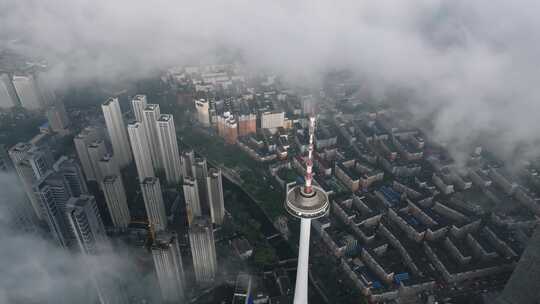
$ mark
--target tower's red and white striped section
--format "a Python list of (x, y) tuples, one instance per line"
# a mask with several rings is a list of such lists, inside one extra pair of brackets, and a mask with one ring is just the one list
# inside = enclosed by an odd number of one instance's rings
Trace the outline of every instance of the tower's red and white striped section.
[(309, 194), (312, 192), (313, 167), (313, 157), (314, 143), (315, 123), (316, 120), (314, 115), (309, 118), (309, 138), (308, 153), (308, 157), (306, 163), (306, 172), (304, 189), (304, 193)]

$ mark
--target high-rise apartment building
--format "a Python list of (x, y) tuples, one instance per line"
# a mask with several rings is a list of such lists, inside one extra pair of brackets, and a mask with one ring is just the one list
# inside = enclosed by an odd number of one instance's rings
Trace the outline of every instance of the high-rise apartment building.
[(74, 142), (77, 154), (83, 170), (85, 177), (87, 181), (96, 180), (95, 168), (94, 168), (88, 152), (88, 145), (94, 142), (99, 139), (100, 135), (97, 129), (92, 127), (87, 127), (81, 131), (78, 135), (74, 137)]
[(103, 177), (110, 175), (116, 175), (121, 177), (121, 174), (119, 165), (116, 158), (115, 159), (114, 155), (109, 154), (105, 154), (98, 162), (99, 170)]
[(141, 181), (148, 177), (155, 177), (154, 171), (149, 144), (149, 142), (146, 135), (146, 131), (142, 123), (136, 122), (128, 125), (128, 132), (135, 161), (139, 179)]
[(14, 87), (12, 83), (11, 76), (3, 72), (0, 76), (0, 108), (9, 108), (21, 105), (20, 104), (19, 100)]
[(149, 224), (153, 227), (154, 231), (160, 231), (166, 229), (167, 225), (167, 219), (165, 207), (161, 190), (159, 179), (154, 177), (150, 177), (143, 180), (141, 184), (141, 188), (147, 214)]
[(29, 74), (25, 75), (13, 75), (12, 82), (22, 107), (29, 110), (37, 110), (42, 109), (45, 105), (34, 76), (35, 75)]
[(110, 137), (114, 155), (120, 167), (125, 167), (131, 162), (132, 158), (127, 133), (119, 103), (118, 98), (109, 98), (102, 104), (102, 108), (108, 133)]
[(211, 218), (213, 223), (217, 225), (222, 225), (225, 214), (224, 201), (221, 170), (212, 168), (209, 171), (207, 179), (207, 188), (208, 196)]
[(96, 204), (95, 197), (84, 195), (77, 198), (71, 198), (68, 202), (66, 208), (66, 214), (79, 248), (85, 257), (84, 262), (82, 266), (86, 266), (94, 284), (100, 304), (128, 304), (127, 297), (118, 283), (116, 278), (107, 273), (103, 268), (108, 266), (96, 262), (92, 257), (98, 254), (110, 251), (111, 247), (101, 218)]
[(18, 143), (9, 150), (8, 153), (13, 163), (27, 197), (33, 207), (36, 217), (41, 220), (43, 219), (43, 209), (39, 200), (36, 196), (33, 186), (35, 182), (43, 177), (52, 167), (52, 156), (46, 146), (40, 147), (33, 145), (30, 143)]
[(146, 138), (148, 139), (151, 155), (151, 157), (154, 169), (157, 170), (163, 169), (162, 158), (159, 143), (159, 137), (157, 127), (157, 121), (160, 115), (161, 115), (159, 105), (157, 104), (148, 104), (144, 109), (144, 116), (143, 125), (146, 131)]
[(93, 169), (92, 168), (94, 175), (94, 179), (98, 184), (102, 182), (103, 176), (99, 163), (99, 162), (107, 153), (105, 142), (102, 140), (97, 140), (87, 145), (87, 149), (90, 163)]
[(192, 169), (194, 177), (197, 181), (199, 193), (199, 199), (202, 211), (209, 215), (208, 193), (207, 190), (207, 183), (208, 171), (207, 162), (205, 158), (196, 158), (193, 164)]
[(67, 183), (62, 175), (53, 171), (49, 171), (42, 179), (35, 183), (34, 189), (43, 209), (43, 213), (44, 215), (50, 230), (59, 245), (67, 248), (72, 246), (74, 239), (74, 235), (66, 215), (66, 205), (68, 201), (72, 196)]
[(168, 114), (161, 114), (157, 121), (157, 126), (159, 143), (166, 179), (168, 184), (177, 184), (181, 181), (182, 175), (182, 169), (176, 134), (173, 116)]
[(181, 254), (176, 233), (172, 232), (161, 231), (155, 234), (155, 239), (151, 247), (152, 256), (154, 261), (155, 269), (159, 284), (163, 301), (167, 303), (177, 303), (184, 299), (185, 289), (185, 281)]
[(8, 153), (14, 165), (18, 162), (26, 158), (26, 153), (32, 148), (32, 144), (24, 142), (21, 142), (10, 148)]
[(46, 113), (47, 118), (49, 123), (49, 126), (51, 130), (60, 134), (64, 135), (69, 133), (68, 127), (70, 123), (69, 118), (63, 103), (58, 101), (47, 108)]
[(198, 187), (197, 180), (189, 176), (184, 178), (183, 187), (184, 195), (186, 206), (186, 210), (188, 222), (190, 226), (192, 223), (194, 218), (202, 215), (200, 202), (199, 197), (199, 192)]
[(230, 112), (224, 112), (222, 115), (216, 116), (216, 123), (218, 134), (219, 136), (224, 137), (225, 133), (225, 123), (227, 119), (231, 116)]
[(139, 122), (143, 122), (144, 112), (144, 108), (145, 108), (147, 104), (147, 100), (146, 95), (137, 95), (135, 96), (134, 96), (131, 102), (134, 115), (136, 121)]
[(209, 218), (205, 217), (195, 217), (189, 229), (189, 236), (194, 268), (197, 283), (211, 283), (215, 278), (217, 267), (217, 261), (214, 237), (212, 224)]
[(33, 170), (29, 163), (26, 160), (26, 154), (32, 147), (32, 145), (28, 143), (19, 143), (9, 149), (8, 153), (14, 166), (18, 176), (28, 200), (31, 204), (37, 218), (41, 220), (43, 219), (41, 205), (38, 200), (32, 187), (35, 180)]
[(238, 136), (242, 137), (243, 136), (247, 136), (247, 135), (256, 133), (257, 116), (254, 114), (242, 114), (238, 116)]
[(29, 202), (30, 202), (33, 209), (36, 217), (40, 220), (44, 220), (43, 211), (40, 201), (36, 195), (33, 188), (33, 184), (37, 181), (34, 175), (32, 168), (26, 160), (24, 160), (17, 163), (15, 167), (20, 180), (23, 186), (24, 190)]
[(103, 251), (109, 249), (109, 242), (94, 196), (83, 195), (76, 198), (72, 197), (67, 202), (65, 212), (79, 248), (83, 253), (93, 255)]
[(235, 118), (231, 116), (225, 123), (225, 131), (224, 138), (226, 143), (232, 145), (236, 144), (236, 143), (238, 136), (238, 124)]
[(190, 150), (183, 152), (181, 156), (182, 168), (182, 175), (184, 178), (187, 177), (194, 177), (194, 174), (192, 170), (192, 167), (195, 160), (195, 154), (193, 150)]
[(70, 189), (71, 194), (75, 197), (88, 193), (88, 189), (84, 179), (82, 171), (80, 167), (75, 160), (62, 155), (58, 160), (53, 166), (54, 171), (60, 173), (65, 179)]
[(120, 177), (116, 175), (109, 175), (105, 176), (102, 182), (102, 187), (104, 194), (108, 210), (112, 221), (115, 228), (121, 230), (125, 230), (128, 226), (130, 222), (130, 214), (127, 202), (126, 192), (124, 186)]
[(50, 151), (47, 147), (39, 147), (33, 146), (26, 154), (26, 159), (29, 163), (33, 170), (35, 179), (41, 179), (45, 174), (48, 171), (52, 168), (53, 162), (53, 157)]
[(35, 180), (37, 180), (43, 177), (52, 167), (51, 163), (51, 159), (46, 157), (44, 151), (40, 151), (34, 147), (27, 153), (26, 158), (21, 162), (26, 162), (31, 169)]
[(208, 101), (203, 99), (198, 99), (200, 100), (195, 100), (195, 106), (197, 113), (197, 119), (199, 123), (206, 127), (209, 127), (210, 125), (209, 103)]
[(233, 115), (226, 111), (223, 115), (217, 117), (217, 122), (218, 134), (225, 139), (226, 144), (235, 144), (238, 137), (238, 123), (236, 119)]

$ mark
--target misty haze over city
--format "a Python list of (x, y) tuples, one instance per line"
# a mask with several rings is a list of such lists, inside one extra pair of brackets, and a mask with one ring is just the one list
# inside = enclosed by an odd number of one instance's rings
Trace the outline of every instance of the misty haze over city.
[(398, 86), (413, 90), (415, 103), (413, 112), (419, 116), (434, 115), (436, 133), (441, 140), (454, 142), (459, 146), (488, 133), (496, 148), (507, 157), (513, 156), (519, 146), (529, 153), (538, 154), (539, 133), (532, 128), (540, 111), (539, 72), (534, 63), (540, 47), (540, 23), (535, 16), (538, 6), (534, 1), (507, 2), (503, 1), (420, 1), (413, 3), (389, 1), (347, 1), (336, 4), (326, 1), (274, 1), (263, 3), (248, 1), (205, 1), (189, 2), (161, 0), (153, 3), (126, 1), (68, 1), (56, 0), (51, 2), (35, 1), (11, 1), (1, 4), (0, 37), (15, 41), (13, 46), (44, 57), (55, 64), (53, 71), (59, 78), (59, 86), (97, 78), (136, 77), (174, 64), (211, 62), (222, 48), (239, 52), (246, 63), (255, 68), (271, 69), (299, 79), (318, 79), (324, 71), (345, 68), (356, 71), (369, 90), (374, 90), (383, 96), (386, 89)]
[[(232, 303), (232, 291), (240, 289), (244, 303), (303, 303), (301, 292), (314, 304), (357, 299), (360, 303), (462, 303), (530, 304), (529, 299), (512, 299), (510, 290), (517, 290), (523, 277), (530, 277), (527, 296), (540, 286), (540, 269), (519, 262), (521, 256), (540, 259), (529, 244), (540, 242), (540, 232), (535, 230), (540, 212), (540, 133), (537, 120), (540, 114), (540, 3), (524, 0), (429, 1), (301, 0), (252, 1), (0, 0), (0, 243), (0, 269), (0, 303), (124, 303), (164, 303)], [(312, 239), (309, 276), (300, 284), (302, 241)], [(92, 237), (77, 235), (76, 207), (85, 206)], [(113, 289), (122, 290), (117, 300), (106, 300)], [(320, 274), (331, 268), (332, 282)], [(11, 59), (12, 53), (23, 58), (22, 63)], [(100, 251), (100, 234), (107, 249)], [(408, 292), (418, 297), (404, 301)]]

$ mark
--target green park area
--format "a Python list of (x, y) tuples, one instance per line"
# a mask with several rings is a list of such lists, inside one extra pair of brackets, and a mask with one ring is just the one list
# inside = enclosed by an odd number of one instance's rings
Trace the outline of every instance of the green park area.
[(253, 247), (254, 249), (253, 255), (251, 261), (253, 267), (260, 271), (260, 270), (269, 265), (276, 263), (278, 259), (274, 250), (268, 243), (261, 231), (261, 224), (249, 214), (247, 207), (244, 202), (241, 202), (242, 198), (238, 196), (235, 191), (225, 191), (225, 202), (226, 208), (232, 216), (235, 222), (228, 222), (227, 228), (239, 233), (245, 237)]
[(259, 203), (267, 215), (272, 219), (284, 213), (282, 205), (284, 195), (281, 188), (275, 184), (267, 169), (266, 165), (253, 160), (250, 156), (235, 145), (227, 145), (220, 137), (212, 135), (204, 130), (200, 130), (192, 127), (185, 127), (178, 131), (178, 137), (183, 145), (191, 148), (199, 154), (204, 156), (213, 165), (219, 166), (234, 176), (240, 181), (242, 187), (255, 201)]

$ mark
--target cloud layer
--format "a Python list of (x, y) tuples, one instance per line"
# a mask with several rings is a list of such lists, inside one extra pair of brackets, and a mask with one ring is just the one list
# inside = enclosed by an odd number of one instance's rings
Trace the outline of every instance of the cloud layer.
[(108, 0), (37, 0), (15, 1), (0, 3), (0, 38), (19, 38), (18, 47), (50, 59), (56, 65), (55, 74), (66, 83), (96, 78), (109, 79), (130, 76), (137, 77), (155, 69), (177, 64), (207, 62), (223, 49), (237, 50), (250, 66), (272, 69), (296, 77), (316, 78), (329, 68), (349, 68), (360, 74), (369, 87), (384, 92), (387, 87), (404, 87), (414, 93), (412, 110), (420, 117), (433, 116), (434, 132), (438, 139), (454, 143), (454, 147), (468, 147), (472, 141), (489, 135), (489, 141), (502, 155), (511, 156), (524, 147), (527, 154), (537, 153), (540, 134), (534, 128), (540, 108), (538, 54), (540, 50), (540, 22), (535, 14), (540, 8), (540, 4), (531, 0), (503, 1), (499, 0), (457, 1), (377, 1), (351, 0), (338, 2), (317, 0), (278, 1), (218, 0), (187, 1), (169, 0), (146, 1)]
[(153, 301), (160, 299), (152, 271), (147, 275), (140, 275), (135, 266), (133, 256), (125, 247), (116, 248), (115, 252), (106, 252), (91, 259), (81, 255), (68, 252), (54, 244), (48, 232), (26, 233), (13, 224), (18, 210), (25, 211), (18, 208), (27, 201), (23, 192), (17, 187), (18, 183), (17, 177), (13, 174), (0, 173), (0, 188), (2, 192), (0, 199), (0, 267), (0, 303), (26, 304), (41, 303), (53, 303), (70, 304), (74, 303), (89, 304), (96, 303), (97, 296), (88, 265), (92, 264), (92, 270), (100, 281), (118, 282), (118, 286), (124, 286), (124, 292), (132, 296), (144, 297)]

